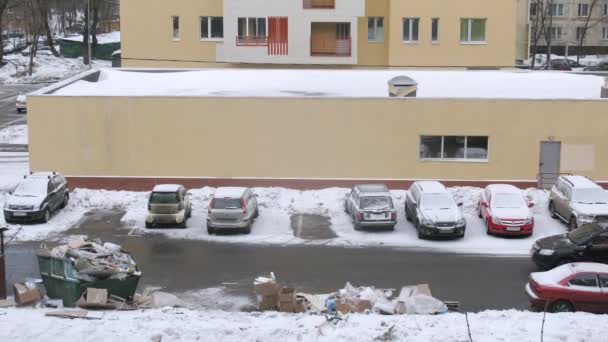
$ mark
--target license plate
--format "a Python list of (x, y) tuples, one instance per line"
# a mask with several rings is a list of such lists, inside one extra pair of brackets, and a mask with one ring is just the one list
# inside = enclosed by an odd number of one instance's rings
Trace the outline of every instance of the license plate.
[(14, 211), (13, 216), (18, 217), (24, 217), (28, 214), (24, 212), (15, 212)]
[(506, 230), (512, 232), (517, 232), (521, 231), (521, 228), (519, 227), (507, 227)]
[(384, 214), (371, 214), (370, 217), (372, 220), (384, 220), (386, 217), (386, 215)]
[(446, 234), (452, 233), (455, 231), (452, 229), (444, 229), (439, 231), (441, 232), (439, 233)]

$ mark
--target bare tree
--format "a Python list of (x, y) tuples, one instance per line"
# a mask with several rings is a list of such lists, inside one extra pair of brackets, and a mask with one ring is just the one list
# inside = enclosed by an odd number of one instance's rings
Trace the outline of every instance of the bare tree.
[(546, 69), (550, 69), (551, 56), (552, 52), (553, 26), (553, 18), (554, 14), (555, 6), (554, 0), (546, 0), (545, 6), (546, 6), (545, 20), (544, 37), (546, 44), (546, 63), (545, 65)]
[(54, 41), (49, 22), (51, 19), (50, 12), (50, 8), (51, 2), (48, 0), (36, 0), (36, 6), (38, 10), (38, 15), (41, 23), (44, 29), (44, 33), (46, 34), (47, 43), (50, 48), (50, 50), (55, 57), (59, 57), (59, 53), (56, 49), (54, 45)]
[(581, 28), (579, 33), (579, 27), (577, 27), (577, 43), (578, 47), (577, 52), (577, 63), (579, 63), (583, 48), (586, 35), (590, 26), (591, 19), (593, 14), (593, 11), (597, 4), (599, 0), (593, 0), (588, 4), (589, 6), (587, 14), (585, 18), (584, 24)]
[(3, 59), (3, 48), (4, 46), (3, 35), (2, 33), (4, 32), (2, 19), (3, 19), (4, 14), (9, 7), (10, 3), (13, 0), (0, 0), (0, 66), (2, 65)]
[(534, 69), (535, 67), (537, 51), (538, 51), (538, 44), (541, 39), (545, 34), (546, 27), (545, 25), (545, 21), (548, 15), (548, 6), (546, 6), (546, 2), (543, 0), (535, 1), (533, 0), (530, 4), (530, 48), (532, 56), (531, 68)]
[(29, 13), (29, 17), (27, 22), (28, 30), (31, 36), (31, 42), (29, 48), (29, 59), (28, 74), (31, 76), (33, 73), (34, 59), (36, 56), (38, 45), (40, 35), (44, 32), (44, 26), (42, 22), (43, 20), (40, 15), (40, 10), (38, 6), (38, 0), (23, 0), (26, 5)]

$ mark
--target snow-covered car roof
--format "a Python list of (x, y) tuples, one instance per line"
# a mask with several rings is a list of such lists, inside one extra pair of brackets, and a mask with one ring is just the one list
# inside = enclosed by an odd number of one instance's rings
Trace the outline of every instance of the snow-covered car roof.
[(242, 196), (247, 189), (248, 188), (242, 187), (220, 187), (215, 191), (214, 196), (220, 198), (238, 198), (242, 197)]
[(492, 193), (511, 194), (521, 194), (522, 192), (520, 189), (512, 185), (508, 184), (492, 184), (487, 186), (487, 187)]
[[(421, 98), (556, 99), (600, 99), (604, 78), (598, 76), (548, 71), (502, 70), (498, 71), (414, 70), (356, 70), (238, 69), (218, 69), (103, 69), (90, 71), (56, 85), (37, 91), (35, 95), (68, 96), (133, 96), (137, 97), (152, 96), (179, 97), (244, 97), (339, 98), (389, 98), (388, 81), (397, 76), (409, 76), (418, 83), (417, 97)], [(82, 79), (94, 73), (100, 73), (96, 80)]]
[(156, 185), (153, 189), (153, 192), (177, 192), (181, 186), (182, 185), (174, 184), (158, 184), (160, 185)]
[(419, 181), (418, 184), (420, 186), (424, 193), (445, 193), (448, 191), (447, 190), (444, 185), (437, 181)]
[(543, 284), (550, 285), (556, 285), (565, 278), (573, 274), (580, 273), (608, 273), (608, 265), (597, 263), (580, 262), (578, 263), (572, 263), (559, 266), (551, 270), (543, 272), (536, 272), (532, 273), (533, 278)]
[(568, 175), (566, 176), (561, 176), (565, 179), (571, 183), (574, 187), (579, 188), (600, 188), (600, 186), (588, 178), (584, 176), (576, 175)]

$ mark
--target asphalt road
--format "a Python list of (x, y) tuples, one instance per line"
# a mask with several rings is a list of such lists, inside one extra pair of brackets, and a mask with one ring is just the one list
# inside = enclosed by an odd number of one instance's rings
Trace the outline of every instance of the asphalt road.
[(26, 123), (26, 114), (18, 114), (15, 107), (17, 95), (23, 93), (25, 94), (45, 86), (45, 84), (21, 84), (19, 85), (0, 85), (0, 128), (13, 124), (21, 124)]
[[(393, 288), (427, 282), (436, 298), (461, 302), (463, 309), (470, 311), (493, 309), (525, 309), (529, 306), (523, 289), (530, 272), (536, 271), (528, 257), (504, 257), (422, 252), (389, 248), (351, 248), (303, 245), (283, 246), (270, 246), (214, 243), (199, 241), (169, 239), (160, 234), (131, 235), (128, 229), (118, 229), (122, 212), (89, 214), (77, 227), (64, 234), (87, 235), (120, 244), (132, 253), (143, 273), (140, 290), (145, 286), (163, 286), (169, 292), (182, 293), (199, 289), (224, 287), (229, 295), (247, 297), (253, 304), (252, 283), (254, 278), (262, 273), (274, 272), (281, 283), (295, 287), (310, 293), (326, 293), (342, 288), (348, 280), (355, 285), (373, 285), (380, 288)], [(34, 251), (41, 245), (37, 243), (11, 244), (7, 249), (7, 272), (9, 284), (30, 277), (39, 277)], [(207, 301), (203, 306), (214, 306)], [(50, 240), (49, 245), (57, 244)]]

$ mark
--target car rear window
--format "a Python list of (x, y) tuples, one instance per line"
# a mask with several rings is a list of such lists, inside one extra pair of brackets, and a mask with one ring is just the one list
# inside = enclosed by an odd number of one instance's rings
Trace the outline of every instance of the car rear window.
[(365, 210), (372, 210), (391, 209), (392, 205), (391, 201), (389, 197), (362, 197), (361, 200), (361, 208)]
[(241, 199), (239, 198), (215, 198), (214, 200), (213, 209), (236, 209), (241, 208)]
[(161, 204), (174, 204), (179, 202), (178, 200), (178, 196), (176, 192), (153, 192), (150, 197), (150, 203)]

